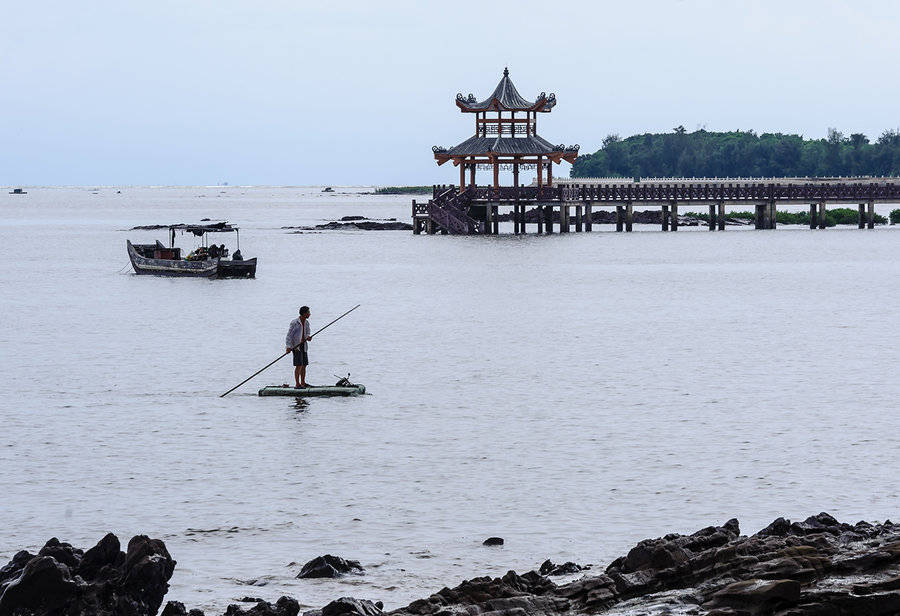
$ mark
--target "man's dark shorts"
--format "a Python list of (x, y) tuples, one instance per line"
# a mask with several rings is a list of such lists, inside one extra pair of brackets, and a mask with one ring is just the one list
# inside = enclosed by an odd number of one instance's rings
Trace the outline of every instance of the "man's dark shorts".
[(308, 352), (305, 350), (293, 350), (293, 366), (305, 366), (309, 365)]

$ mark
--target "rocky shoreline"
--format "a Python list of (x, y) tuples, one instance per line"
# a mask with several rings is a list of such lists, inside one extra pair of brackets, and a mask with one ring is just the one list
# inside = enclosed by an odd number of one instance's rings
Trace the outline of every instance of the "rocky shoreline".
[[(853, 525), (839, 522), (825, 512), (796, 523), (780, 518), (753, 535), (743, 536), (735, 518), (720, 526), (710, 526), (689, 535), (673, 534), (641, 541), (626, 554), (613, 561), (602, 574), (590, 573), (570, 583), (556, 584), (549, 576), (581, 571), (573, 562), (557, 566), (547, 560), (538, 570), (519, 575), (512, 571), (499, 578), (477, 577), (387, 613), (380, 602), (342, 597), (317, 610), (304, 612), (304, 616), (538, 616), (589, 614), (695, 616), (897, 616), (900, 612), (900, 524), (859, 522)], [(0, 616), (150, 616), (158, 613), (176, 565), (162, 541), (136, 535), (122, 552), (117, 537), (109, 534), (87, 552), (52, 538), (36, 555), (22, 550), (0, 571)], [(224, 616), (298, 616), (300, 604), (286, 595), (273, 604), (247, 596), (245, 606), (229, 605)], [(307, 572), (361, 573), (360, 564), (328, 555), (309, 562)], [(202, 612), (170, 600), (162, 610), (162, 616), (202, 616)]]

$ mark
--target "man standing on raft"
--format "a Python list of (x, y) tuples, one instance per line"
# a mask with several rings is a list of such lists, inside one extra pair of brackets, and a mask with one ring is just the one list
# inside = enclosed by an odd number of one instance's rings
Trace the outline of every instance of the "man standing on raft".
[(295, 388), (305, 388), (310, 387), (306, 382), (306, 368), (309, 362), (308, 355), (308, 343), (311, 339), (311, 328), (308, 318), (310, 314), (309, 306), (302, 306), (299, 311), (299, 317), (290, 323), (285, 342), (287, 352), (293, 352), (293, 359), (295, 382)]

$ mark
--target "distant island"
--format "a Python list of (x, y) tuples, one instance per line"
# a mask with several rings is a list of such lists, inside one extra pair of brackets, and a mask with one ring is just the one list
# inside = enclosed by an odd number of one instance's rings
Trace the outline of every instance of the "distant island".
[(375, 190), (375, 194), (382, 195), (394, 195), (417, 194), (432, 194), (432, 186), (390, 186), (388, 187), (377, 187)]
[(688, 132), (681, 125), (669, 133), (647, 133), (622, 139), (616, 134), (609, 135), (603, 140), (601, 149), (592, 154), (578, 156), (572, 168), (570, 177), (725, 177), (900, 176), (900, 130), (887, 130), (872, 144), (864, 134), (856, 133), (846, 137), (836, 129), (829, 129), (825, 139), (805, 139), (802, 135), (774, 133), (757, 134), (753, 131), (712, 132), (704, 130)]

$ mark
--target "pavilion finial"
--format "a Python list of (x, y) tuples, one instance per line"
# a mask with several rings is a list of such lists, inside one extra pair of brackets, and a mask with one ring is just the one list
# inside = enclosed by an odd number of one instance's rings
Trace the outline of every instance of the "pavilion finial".
[(504, 77), (508, 77), (509, 74), (508, 67), (505, 67), (503, 73)]

